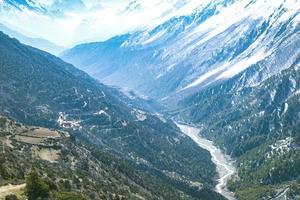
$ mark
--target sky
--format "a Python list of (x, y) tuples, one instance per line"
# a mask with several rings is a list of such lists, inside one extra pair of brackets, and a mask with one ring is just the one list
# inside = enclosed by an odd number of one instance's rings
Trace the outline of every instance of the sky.
[[(3, 8), (4, 3), (2, 2), (0, 7), (0, 22), (8, 27), (28, 36), (43, 38), (62, 46), (69, 47), (79, 43), (94, 41), (102, 41), (110, 38), (114, 36), (143, 29), (161, 23), (166, 20), (175, 15), (182, 15), (194, 9), (200, 3), (206, 0), (116, 0), (76, 0), (71, 3), (83, 1), (84, 8), (80, 6), (70, 9), (68, 4), (61, 4), (69, 1), (67, 0), (34, 0), (37, 4), (52, 11), (60, 10), (59, 14), (51, 12), (43, 13), (31, 10), (24, 7), (20, 10), (5, 7)], [(186, 2), (188, 4), (179, 10), (175, 7), (179, 4), (184, 6)]]

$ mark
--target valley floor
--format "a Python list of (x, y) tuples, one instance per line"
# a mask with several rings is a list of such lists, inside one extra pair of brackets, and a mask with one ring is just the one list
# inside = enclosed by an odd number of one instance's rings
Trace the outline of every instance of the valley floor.
[(197, 128), (191, 126), (179, 124), (176, 125), (181, 129), (182, 132), (188, 136), (200, 146), (200, 147), (209, 151), (212, 157), (212, 161), (216, 164), (217, 170), (219, 176), (218, 180), (218, 184), (216, 186), (216, 191), (221, 194), (229, 200), (235, 200), (234, 195), (232, 192), (228, 191), (226, 185), (228, 180), (234, 175), (236, 171), (235, 166), (234, 166), (232, 161), (228, 155), (226, 155), (219, 149), (213, 144), (213, 142), (206, 139), (202, 138), (200, 134), (199, 135), (200, 130)]

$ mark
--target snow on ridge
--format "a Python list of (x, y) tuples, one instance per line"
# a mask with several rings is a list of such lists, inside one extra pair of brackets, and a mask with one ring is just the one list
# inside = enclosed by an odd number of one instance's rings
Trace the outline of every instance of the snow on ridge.
[[(170, 26), (175, 26), (173, 22), (182, 23), (180, 19), (171, 22), (159, 27), (153, 26), (149, 27), (143, 32), (132, 37), (123, 44), (134, 47), (139, 45), (147, 47), (153, 44), (158, 44), (158, 52), (160, 52), (158, 63), (159, 70), (155, 70), (155, 79), (159, 79), (164, 76), (168, 75), (170, 71), (182, 64), (186, 66), (191, 66), (188, 76), (182, 82), (177, 91), (178, 92), (197, 86), (206, 86), (214, 82), (231, 78), (245, 70), (249, 67), (263, 60), (272, 56), (276, 56), (277, 46), (273, 44), (279, 41), (272, 41), (277, 30), (265, 31), (267, 25), (272, 23), (273, 29), (280, 28), (282, 22), (288, 20), (300, 10), (300, 5), (297, 0), (292, 0), (288, 2), (281, 0), (274, 1), (270, 0), (259, 1), (245, 0), (235, 1), (228, 6), (224, 6), (224, 4), (218, 4), (222, 1), (204, 1), (198, 5), (197, 9), (191, 10), (183, 15), (178, 16), (190, 17), (193, 22), (189, 21), (184, 28), (179, 34), (174, 34), (174, 40), (166, 40), (173, 36), (173, 30)], [(193, 18), (196, 11), (199, 11), (199, 17), (202, 16), (205, 6), (213, 7), (217, 5), (216, 13), (201, 23), (194, 23), (198, 20)], [(239, 41), (233, 38), (251, 42), (250, 46), (243, 49), (237, 46)], [(235, 47), (243, 52), (237, 52), (238, 55), (231, 56), (230, 50)], [(226, 54), (224, 60), (214, 57), (224, 50)], [(255, 31), (258, 38), (250, 39), (254, 35), (248, 34)], [(257, 84), (255, 79), (253, 77), (253, 85)], [(153, 55), (156, 55), (154, 51)], [(219, 48), (214, 47), (219, 46)]]
[(212, 78), (213, 76), (213, 79), (209, 82), (205, 84), (208, 85), (213, 82), (218, 80), (227, 79), (228, 79), (234, 76), (243, 71), (252, 65), (257, 63), (262, 60), (268, 56), (264, 51), (265, 50), (261, 50), (250, 56), (249, 57), (247, 56), (239, 60), (235, 60), (231, 62), (228, 62), (224, 64), (220, 67), (214, 69), (202, 75), (197, 79), (179, 91), (182, 91), (199, 85)]
[(166, 33), (165, 29), (164, 31), (161, 31), (157, 33), (151, 37), (146, 40), (147, 41), (142, 42), (142, 45), (146, 45), (157, 40), (162, 37), (163, 37), (164, 33), (165, 35)]
[[(154, 43), (158, 41), (161, 41), (165, 40), (163, 36), (168, 34), (167, 30), (165, 29), (160, 30), (153, 35), (149, 34), (158, 27), (172, 19), (177, 18), (184, 16), (190, 16), (194, 14), (197, 10), (200, 10), (212, 3), (212, 0), (201, 0), (203, 1), (195, 0), (189, 0), (179, 8), (175, 9), (176, 5), (179, 1), (176, 1), (176, 3), (171, 4), (170, 10), (172, 10), (171, 14), (167, 15), (166, 16), (162, 15), (159, 20), (154, 21), (147, 26), (146, 27), (142, 32), (142, 34), (139, 34), (135, 36), (129, 40), (125, 41), (121, 46), (123, 47), (127, 46), (131, 46), (148, 45)], [(180, 22), (174, 26), (178, 26), (182, 25), (182, 21), (178, 21)], [(219, 2), (222, 0), (219, 0), (213, 3)]]
[(217, 77), (218, 80), (222, 78), (230, 78), (237, 74), (241, 72), (250, 66), (257, 63), (258, 62), (262, 60), (268, 56), (269, 55), (265, 53), (264, 50), (262, 50), (247, 58), (245, 58), (239, 61), (225, 71)]
[(208, 72), (203, 75), (202, 75), (197, 79), (193, 82), (188, 85), (182, 89), (181, 89), (177, 92), (183, 91), (185, 90), (196, 86), (199, 85), (210, 78), (211, 77), (225, 70), (226, 68), (229, 64), (228, 63), (224, 65), (223, 66), (212, 70)]
[[(229, 30), (230, 27), (235, 24), (241, 24), (244, 20), (246, 23), (241, 27), (244, 29), (240, 30), (241, 35), (248, 30), (250, 25), (245, 20), (257, 21), (257, 22), (261, 23), (268, 19), (276, 11), (278, 11), (281, 6), (286, 9), (284, 13), (278, 17), (280, 19), (273, 19), (277, 25), (281, 21), (287, 20), (297, 12), (300, 10), (300, 4), (297, 4), (297, 1), (291, 1), (288, 3), (283, 0), (281, 0), (274, 2), (269, 0), (256, 2), (246, 7), (250, 2), (247, 0), (243, 0), (235, 3), (231, 6), (224, 8), (222, 12), (212, 17), (188, 33), (185, 37), (183, 41), (178, 41), (178, 45), (174, 45), (174, 51), (170, 54), (174, 54), (177, 60), (180, 55), (176, 54), (176, 49), (179, 49), (180, 45), (185, 42), (194, 45), (185, 45), (188, 47), (180, 52), (181, 55), (190, 55), (192, 51), (202, 45), (204, 48), (200, 50), (205, 52), (205, 44), (210, 40), (223, 33)], [(276, 48), (271, 48), (267, 49), (269, 41), (265, 31), (258, 39), (251, 44), (249, 48), (245, 50), (242, 54), (233, 60), (221, 63), (216, 63), (214, 67), (211, 67), (207, 72), (203, 73), (196, 79), (192, 78), (190, 83), (176, 92), (179, 92), (199, 85), (206, 86), (216, 81), (231, 78), (236, 75), (245, 70), (252, 65), (257, 63), (265, 59), (271, 55), (276, 51)], [(202, 52), (201, 56), (206, 58), (209, 54), (206, 56)], [(204, 35), (197, 40), (198, 36)], [(243, 9), (243, 13), (239, 12)], [(242, 38), (242, 35), (238, 36)]]

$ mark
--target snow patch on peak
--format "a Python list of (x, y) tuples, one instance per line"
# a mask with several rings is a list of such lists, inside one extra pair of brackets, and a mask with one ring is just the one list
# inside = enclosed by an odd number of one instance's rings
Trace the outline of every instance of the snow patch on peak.
[(209, 84), (218, 80), (226, 79), (230, 78), (246, 69), (252, 65), (264, 59), (269, 55), (264, 52), (264, 50), (261, 50), (252, 55), (247, 56), (239, 60), (235, 60), (226, 63), (220, 67), (212, 70), (202, 75), (197, 79), (179, 91), (187, 90), (186, 89), (197, 86), (205, 82), (206, 82), (205, 86), (209, 85)]
[(249, 57), (244, 58), (239, 61), (233, 65), (231, 66), (227, 69), (221, 74), (217, 77), (217, 79), (226, 78), (230, 78), (244, 70), (250, 66), (257, 63), (258, 62), (262, 60), (268, 56), (269, 55), (265, 53), (264, 50), (262, 50)]

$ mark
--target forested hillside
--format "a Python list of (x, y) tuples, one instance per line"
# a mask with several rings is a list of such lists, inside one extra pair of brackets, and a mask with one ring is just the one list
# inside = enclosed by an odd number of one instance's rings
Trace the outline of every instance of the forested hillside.
[(180, 103), (184, 111), (180, 111), (179, 117), (184, 117), (203, 127), (203, 133), (208, 137), (212, 139), (225, 148), (227, 152), (236, 158), (239, 169), (239, 178), (231, 182), (231, 186), (233, 190), (237, 191), (237, 195), (242, 199), (248, 199), (247, 195), (253, 195), (252, 199), (259, 199), (266, 196), (271, 196), (295, 183), (294, 183), (300, 175), (299, 149), (300, 105), (300, 72), (299, 64), (295, 63), (288, 69), (268, 79), (261, 84), (253, 87), (242, 87), (246, 76), (251, 76), (252, 72), (256, 72), (256, 65), (224, 83), (208, 88), (186, 99)]
[(1, 33), (0, 42), (0, 63), (1, 67), (0, 80), (0, 93), (2, 97), (0, 101), (1, 114), (12, 118), (24, 124), (39, 126), (67, 131), (72, 135), (91, 144), (100, 149), (108, 151), (134, 163), (142, 170), (158, 177), (171, 186), (195, 197), (201, 197), (202, 191), (206, 193), (206, 188), (208, 189), (207, 196), (215, 194), (210, 190), (214, 185), (215, 168), (208, 152), (200, 148), (191, 140), (183, 135), (172, 122), (138, 108), (139, 102), (136, 107), (134, 100), (127, 97), (122, 93), (114, 89), (105, 86), (74, 67), (51, 55), (31, 47), (25, 46)]

